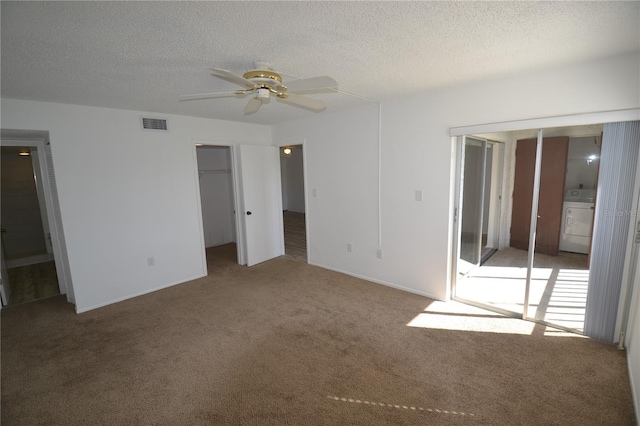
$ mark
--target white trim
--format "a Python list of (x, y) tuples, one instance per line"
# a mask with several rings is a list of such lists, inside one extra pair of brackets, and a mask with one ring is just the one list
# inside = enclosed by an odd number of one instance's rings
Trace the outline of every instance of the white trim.
[(285, 143), (284, 142), (275, 144), (278, 148), (300, 145), (302, 146), (303, 168), (304, 199), (305, 207), (305, 238), (307, 258), (307, 263), (311, 265), (310, 246), (310, 234), (309, 225), (310, 221), (309, 208), (309, 194), (307, 158), (307, 152), (306, 139), (298, 140), (290, 140)]
[(450, 142), (451, 158), (450, 162), (449, 209), (448, 226), (447, 233), (448, 237), (447, 246), (447, 262), (445, 300), (452, 300), (455, 294), (455, 284), (457, 277), (457, 270), (458, 244), (457, 237), (459, 230), (456, 216), (456, 212), (459, 212), (459, 199), (460, 183), (458, 178), (460, 171), (460, 148), (461, 144), (459, 140), (462, 137), (451, 137)]
[(307, 262), (309, 265), (311, 259), (310, 244), (310, 228), (309, 201), (308, 170), (307, 151), (306, 140), (302, 138), (303, 162), (303, 170), (305, 206), (305, 239), (307, 258)]
[(487, 147), (492, 146), (492, 165), (490, 175), (491, 186), (489, 195), (490, 199), (489, 203), (488, 234), (491, 238), (495, 249), (499, 249), (500, 245), (502, 212), (503, 205), (502, 201), (503, 185), (504, 159), (505, 143), (489, 140)]
[(239, 265), (247, 265), (246, 232), (246, 219), (244, 213), (245, 209), (244, 208), (243, 198), (240, 193), (242, 186), (242, 182), (240, 158), (239, 152), (240, 144), (236, 144), (231, 147), (231, 159), (232, 175), (234, 194), (236, 229), (237, 259)]
[(42, 170), (40, 158), (41, 155), (45, 155), (47, 154), (37, 149), (31, 151), (31, 157), (33, 166), (33, 170), (36, 181), (35, 183), (39, 207), (41, 211), (41, 220), (43, 228), (45, 243), (47, 253), (53, 257), (53, 242), (51, 239), (51, 231), (48, 217), (50, 213), (46, 204), (46, 194), (44, 186), (45, 182), (43, 175), (44, 170)]
[(366, 276), (354, 273), (349, 272), (339, 269), (326, 266), (321, 264), (315, 263), (309, 263), (310, 265), (315, 266), (335, 272), (336, 272), (356, 278), (367, 281), (371, 283), (377, 284), (403, 291), (414, 294), (426, 297), (438, 301), (445, 301), (445, 299), (442, 299), (429, 293), (423, 292), (410, 288), (405, 287), (381, 280), (376, 279)]
[(244, 246), (244, 232), (241, 228), (239, 218), (242, 216), (237, 212), (241, 212), (238, 195), (238, 168), (235, 159), (235, 148), (240, 142), (225, 140), (197, 139), (192, 139), (193, 145), (194, 176), (197, 194), (197, 206), (200, 232), (201, 246), (201, 253), (203, 265), (203, 271), (208, 275), (208, 270), (206, 264), (206, 246), (204, 238), (204, 226), (203, 222), (199, 179), (200, 175), (197, 160), (197, 148), (200, 146), (208, 146), (229, 148), (232, 185), (234, 204), (234, 220), (236, 229), (235, 236), (236, 241), (237, 261), (239, 265), (246, 265)]
[(76, 308), (76, 314), (80, 314), (85, 312), (103, 307), (121, 302), (130, 299), (151, 293), (181, 284), (185, 284), (192, 281), (208, 276), (206, 275), (199, 275), (187, 279), (174, 282), (151, 289), (144, 290), (144, 291), (112, 300), (80, 309)]
[(378, 170), (378, 229), (378, 249), (382, 250), (382, 232), (383, 234), (382, 225), (382, 166), (383, 162), (382, 157), (382, 106), (380, 102), (378, 102)]
[(193, 166), (195, 178), (194, 178), (197, 197), (196, 198), (196, 206), (198, 221), (201, 251), (201, 265), (203, 274), (208, 275), (208, 271), (206, 257), (206, 245), (204, 235), (204, 229), (201, 198), (200, 185), (199, 172), (197, 158), (197, 149), (198, 145), (194, 144), (192, 153), (193, 161)]
[(536, 237), (538, 218), (539, 199), (541, 174), (542, 157), (543, 153), (543, 129), (538, 129), (536, 148), (536, 153), (534, 171), (534, 176), (532, 200), (530, 219), (530, 228), (528, 252), (527, 263), (527, 270), (524, 297), (522, 319), (536, 319), (529, 316), (529, 304), (531, 288), (532, 272), (534, 265), (534, 260), (536, 244)]
[(458, 136), (488, 133), (514, 131), (521, 130), (545, 128), (579, 126), (584, 125), (630, 121), (640, 120), (640, 108), (628, 109), (612, 111), (596, 112), (562, 116), (546, 117), (514, 121), (482, 124), (457, 127), (453, 127), (449, 129), (450, 136)]

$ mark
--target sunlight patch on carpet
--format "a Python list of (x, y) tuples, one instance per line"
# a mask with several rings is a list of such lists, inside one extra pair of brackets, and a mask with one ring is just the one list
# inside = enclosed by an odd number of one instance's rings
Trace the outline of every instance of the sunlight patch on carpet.
[[(498, 316), (494, 318), (480, 317), (475, 315), (463, 314), (441, 314), (429, 312), (419, 314), (411, 321), (406, 325), (411, 327), (461, 331), (481, 332), (531, 335), (536, 324), (531, 322), (526, 321), (514, 320), (510, 318)], [(512, 322), (519, 321), (523, 324), (507, 324), (504, 322)]]
[(444, 414), (452, 415), (467, 416), (471, 417), (476, 416), (472, 413), (460, 412), (461, 411), (446, 410), (434, 408), (428, 408), (417, 406), (394, 404), (382, 402), (376, 402), (351, 398), (334, 396), (329, 395), (327, 398), (334, 401), (351, 403), (384, 408), (391, 408), (395, 409), (419, 412), (424, 412)]
[(585, 337), (580, 335), (563, 331), (533, 322), (504, 316), (496, 313), (454, 301), (446, 302), (436, 301), (431, 304), (408, 323), (406, 325), (410, 327), (449, 330), (524, 335), (532, 335), (536, 329), (540, 331), (546, 336), (555, 337)]
[(533, 331), (536, 324), (531, 322), (511, 318), (489, 311), (453, 301), (447, 302), (441, 302), (437, 301), (432, 303), (426, 308), (424, 312), (420, 313), (406, 325), (410, 327), (463, 331), (498, 333), (530, 335)]

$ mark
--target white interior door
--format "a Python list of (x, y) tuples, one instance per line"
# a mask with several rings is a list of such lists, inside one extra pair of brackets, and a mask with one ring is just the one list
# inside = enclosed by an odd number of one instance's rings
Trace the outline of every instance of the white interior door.
[(242, 217), (241, 224), (244, 228), (244, 236), (247, 265), (251, 266), (279, 256), (284, 255), (284, 247), (281, 181), (279, 151), (278, 147), (270, 146), (263, 146), (241, 145), (238, 150), (239, 155), (241, 199), (240, 217)]

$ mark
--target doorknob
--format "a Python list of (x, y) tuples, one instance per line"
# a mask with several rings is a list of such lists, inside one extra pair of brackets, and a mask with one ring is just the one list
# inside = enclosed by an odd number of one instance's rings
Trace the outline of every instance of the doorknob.
[(247, 215), (251, 215), (253, 213), (251, 211), (247, 211), (246, 213)]

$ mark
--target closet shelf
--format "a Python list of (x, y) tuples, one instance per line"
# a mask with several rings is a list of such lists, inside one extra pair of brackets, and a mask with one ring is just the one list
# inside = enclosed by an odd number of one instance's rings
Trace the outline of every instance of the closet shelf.
[(223, 173), (229, 173), (232, 171), (229, 169), (210, 169), (208, 170), (200, 170), (197, 172), (201, 175), (204, 174)]

